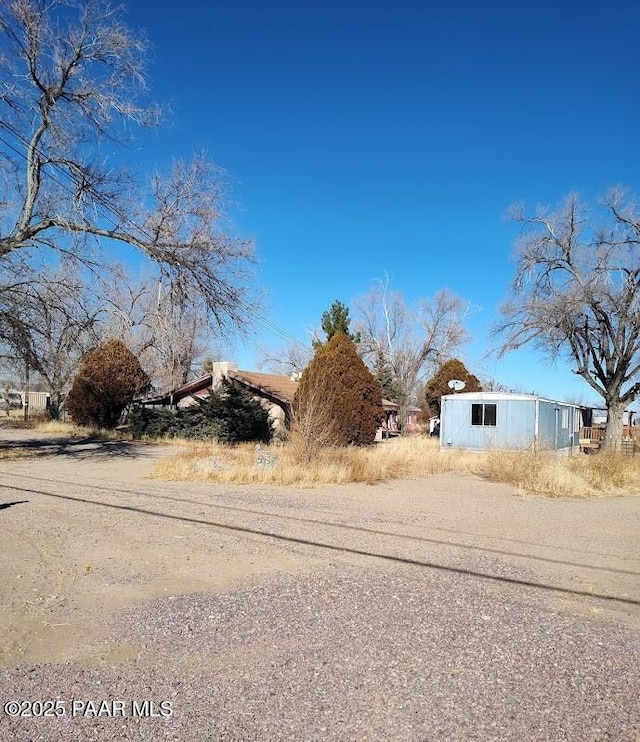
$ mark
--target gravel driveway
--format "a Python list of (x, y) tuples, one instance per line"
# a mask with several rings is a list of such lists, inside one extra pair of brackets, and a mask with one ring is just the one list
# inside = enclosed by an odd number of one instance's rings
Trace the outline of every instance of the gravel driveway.
[(302, 490), (167, 483), (146, 479), (156, 459), (169, 451), (126, 445), (89, 451), (86, 447), (22, 461), (0, 462), (1, 585), (0, 696), (4, 701), (47, 701), (46, 706), (23, 703), (19, 710), (42, 718), (0, 716), (0, 740), (500, 740), (555, 740), (636, 742), (640, 741), (640, 497), (579, 501), (516, 497), (512, 490), (471, 477), (448, 476), (379, 485)]

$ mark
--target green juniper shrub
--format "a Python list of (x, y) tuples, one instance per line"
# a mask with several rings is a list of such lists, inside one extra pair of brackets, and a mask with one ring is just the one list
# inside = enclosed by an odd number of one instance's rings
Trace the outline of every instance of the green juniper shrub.
[(173, 410), (167, 409), (157, 409), (135, 405), (129, 412), (127, 420), (131, 434), (136, 438), (148, 437), (155, 438), (180, 436), (180, 429), (179, 414)]
[(234, 381), (224, 379), (218, 389), (212, 391), (207, 398), (197, 399), (197, 404), (176, 410), (155, 410), (147, 408), (135, 408), (128, 417), (131, 431), (135, 437), (147, 436), (156, 437), (168, 436), (199, 439), (214, 438), (225, 443), (235, 443), (251, 441), (268, 442), (270, 437), (270, 426), (268, 413), (250, 393)]
[(233, 380), (223, 379), (219, 388), (212, 391), (208, 398), (200, 401), (200, 407), (205, 419), (200, 425), (206, 426), (209, 421), (213, 422), (214, 435), (220, 441), (226, 443), (235, 443), (251, 441), (269, 442), (270, 436), (270, 423), (268, 413), (251, 393)]

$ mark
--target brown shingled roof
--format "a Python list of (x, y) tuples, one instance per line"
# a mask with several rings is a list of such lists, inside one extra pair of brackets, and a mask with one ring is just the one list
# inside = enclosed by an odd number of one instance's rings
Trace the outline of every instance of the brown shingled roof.
[[(299, 383), (286, 376), (242, 370), (228, 372), (229, 378), (234, 379), (253, 391), (280, 404), (291, 405), (298, 387)], [(211, 374), (206, 374), (170, 392), (141, 400), (147, 404), (168, 404), (171, 399), (176, 401), (210, 387), (212, 380)], [(398, 410), (400, 406), (383, 398), (383, 408), (388, 411)]]
[(235, 379), (267, 397), (271, 397), (275, 400), (289, 405), (292, 404), (294, 397), (298, 387), (298, 382), (293, 380), (286, 376), (248, 371), (240, 370), (229, 372), (229, 377)]

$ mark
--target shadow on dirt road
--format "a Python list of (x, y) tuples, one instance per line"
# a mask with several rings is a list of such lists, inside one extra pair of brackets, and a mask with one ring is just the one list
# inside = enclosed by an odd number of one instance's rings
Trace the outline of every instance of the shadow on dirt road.
[(97, 437), (70, 437), (66, 435), (55, 435), (22, 429), (1, 428), (0, 433), (0, 458), (4, 452), (18, 453), (22, 451), (30, 455), (36, 455), (57, 456), (79, 460), (86, 459), (97, 460), (115, 458), (149, 458), (157, 457), (156, 447), (148, 444), (123, 440), (104, 440)]

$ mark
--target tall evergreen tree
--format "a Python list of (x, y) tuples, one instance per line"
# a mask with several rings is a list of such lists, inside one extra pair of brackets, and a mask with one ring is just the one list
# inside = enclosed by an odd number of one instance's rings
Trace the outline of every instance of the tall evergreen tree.
[[(332, 304), (329, 310), (324, 312), (321, 319), (321, 326), (326, 336), (326, 341), (331, 340), (334, 335), (339, 332), (343, 333), (354, 343), (360, 343), (360, 333), (351, 334), (349, 326), (350, 325), (349, 308), (339, 300), (335, 300)], [(324, 343), (316, 337), (313, 342), (314, 349), (318, 349)]]
[[(310, 420), (308, 433), (333, 445), (360, 445), (372, 443), (383, 415), (381, 388), (358, 354), (354, 344), (344, 332), (336, 332), (329, 341), (318, 349), (313, 359), (303, 374), (294, 402), (294, 416)], [(314, 421), (322, 430), (323, 436), (317, 435), (318, 431), (312, 429)]]
[(482, 391), (482, 387), (477, 377), (469, 372), (463, 362), (457, 359), (450, 359), (441, 365), (436, 374), (427, 383), (425, 387), (425, 400), (431, 409), (439, 415), (441, 410), (441, 396), (452, 393), (448, 385), (450, 381), (456, 379), (465, 382), (464, 392), (469, 392)]
[(396, 381), (393, 374), (393, 370), (390, 363), (382, 349), (377, 349), (374, 361), (374, 376), (378, 382), (383, 392), (384, 397), (388, 400), (393, 402), (398, 403), (401, 397), (401, 392), (400, 387)]

